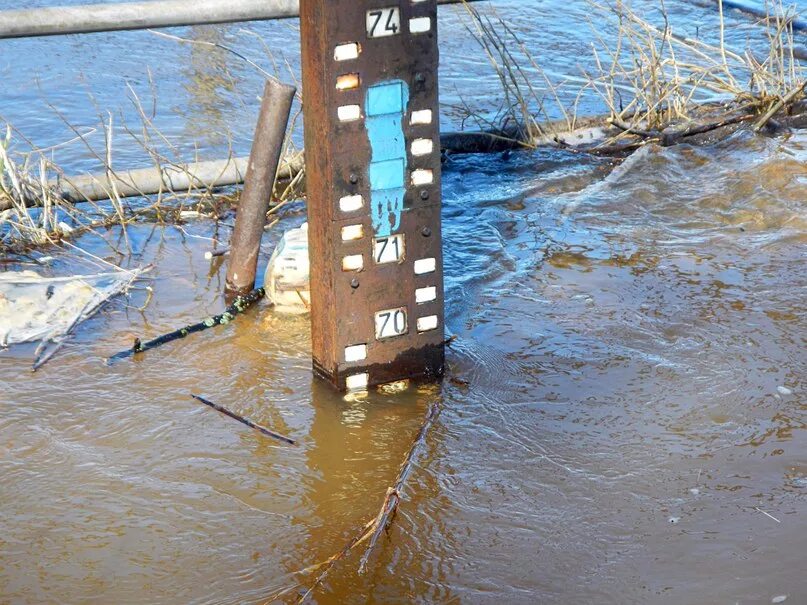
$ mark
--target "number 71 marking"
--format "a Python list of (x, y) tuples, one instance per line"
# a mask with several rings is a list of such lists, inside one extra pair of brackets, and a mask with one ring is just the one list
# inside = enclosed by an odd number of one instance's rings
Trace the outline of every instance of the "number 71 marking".
[(400, 263), (404, 260), (405, 254), (404, 234), (398, 234), (385, 238), (373, 239), (374, 247), (374, 257), (376, 264)]
[(366, 20), (367, 34), (368, 38), (374, 38), (392, 36), (400, 33), (400, 9), (397, 7), (390, 7), (371, 10), (366, 13)]

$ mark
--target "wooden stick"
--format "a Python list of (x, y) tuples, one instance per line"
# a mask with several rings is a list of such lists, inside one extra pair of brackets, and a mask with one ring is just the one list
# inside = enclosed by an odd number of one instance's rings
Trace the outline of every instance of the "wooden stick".
[(804, 91), (807, 86), (807, 78), (801, 84), (789, 92), (786, 96), (781, 98), (771, 107), (769, 111), (765, 114), (754, 124), (753, 129), (755, 132), (759, 132), (773, 117), (774, 115), (784, 107), (792, 102), (798, 95)]
[(624, 131), (642, 138), (641, 143), (629, 143), (622, 145), (607, 146), (591, 149), (591, 153), (599, 153), (605, 155), (613, 155), (619, 152), (630, 151), (649, 142), (658, 141), (662, 146), (669, 147), (680, 143), (685, 139), (696, 135), (703, 134), (726, 127), (750, 121), (757, 117), (753, 114), (744, 114), (729, 117), (715, 122), (703, 123), (696, 123), (679, 132), (666, 132), (644, 131), (636, 129), (621, 121), (614, 120), (613, 124)]
[(208, 260), (213, 260), (211, 259), (224, 256), (230, 253), (230, 247), (227, 247), (216, 250), (205, 252), (205, 259)]
[(362, 574), (366, 572), (368, 561), (382, 532), (388, 528), (396, 512), (401, 500), (401, 495), (407, 479), (414, 465), (414, 460), (420, 447), (425, 441), (426, 436), (433, 425), (440, 411), (439, 402), (434, 402), (430, 406), (419, 431), (400, 470), (396, 481), (393, 487), (388, 488), (385, 499), (373, 525), (373, 533), (368, 547), (360, 562), (359, 570)]
[(129, 358), (173, 341), (181, 339), (191, 334), (204, 331), (215, 326), (228, 324), (238, 315), (243, 313), (264, 297), (265, 293), (264, 288), (259, 288), (242, 297), (238, 297), (222, 314), (208, 318), (201, 322), (177, 330), (159, 337), (144, 344), (136, 338), (132, 348), (120, 352), (107, 359), (107, 366), (118, 361)]
[(614, 117), (609, 119), (613, 125), (626, 132), (648, 139), (662, 138), (662, 133), (656, 130), (643, 130), (628, 124), (618, 117)]
[(297, 445), (296, 441), (288, 437), (273, 431), (263, 426), (224, 407), (195, 394), (189, 395), (196, 400), (206, 405), (227, 416), (236, 420), (249, 427), (254, 429), (267, 436), (291, 445)]
[[(414, 461), (420, 445), (424, 443), (428, 432), (433, 425), (440, 411), (440, 402), (435, 402), (430, 405), (420, 429), (403, 463), (393, 487), (388, 488), (382, 507), (376, 517), (363, 526), (339, 552), (325, 561), (309, 567), (296, 573), (303, 573), (324, 567), (313, 583), (297, 601), (297, 605), (301, 605), (309, 599), (315, 590), (326, 578), (336, 563), (343, 559), (362, 543), (370, 539), (370, 545), (361, 560), (359, 572), (364, 573), (367, 567), (367, 563), (381, 533), (389, 526), (399, 505), (401, 499), (400, 495), (407, 479), (414, 465)], [(295, 587), (283, 589), (284, 594)], [(272, 597), (278, 598), (280, 593)]]
[(732, 125), (752, 120), (755, 116), (752, 114), (729, 117), (717, 122), (705, 124), (696, 124), (689, 127), (679, 134), (674, 137), (671, 144), (677, 143), (681, 139), (709, 132)]
[(369, 538), (374, 528), (375, 521), (371, 519), (342, 549), (342, 550), (325, 561), (316, 565), (309, 567), (308, 570), (318, 569), (324, 566), (325, 567), (305, 593), (297, 600), (297, 604), (301, 605), (306, 602), (313, 592), (325, 579), (335, 564), (346, 557), (356, 547), (361, 544)]
[[(360, 531), (349, 541), (345, 545), (339, 552), (333, 555), (326, 560), (289, 574), (291, 576), (298, 576), (302, 574), (308, 574), (320, 569), (325, 568), (320, 573), (315, 580), (303, 594), (299, 596), (296, 602), (299, 605), (306, 602), (313, 593), (314, 590), (322, 583), (336, 563), (349, 555), (357, 546), (361, 544), (369, 538), (374, 526), (374, 518), (366, 523)], [(302, 586), (301, 582), (296, 582), (293, 584), (285, 587), (277, 591), (262, 601), (262, 605), (269, 605), (277, 602), (284, 595)]]

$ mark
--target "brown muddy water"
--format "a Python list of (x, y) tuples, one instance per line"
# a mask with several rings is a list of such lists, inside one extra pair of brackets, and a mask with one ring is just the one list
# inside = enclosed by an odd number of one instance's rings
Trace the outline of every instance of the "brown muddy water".
[[(388, 537), (382, 538), (366, 575), (357, 574), (360, 552), (339, 563), (312, 599), (317, 603), (484, 603), (723, 604), (807, 603), (807, 394), (807, 265), (807, 134), (771, 138), (741, 134), (709, 147), (645, 148), (621, 164), (554, 151), (453, 159), (445, 165), (445, 248), (447, 283), (447, 333), (456, 337), (448, 352), (449, 372), (442, 384), (413, 386), (406, 392), (340, 396), (311, 379), (308, 319), (282, 316), (262, 305), (232, 324), (164, 347), (136, 360), (106, 367), (103, 358), (130, 345), (133, 335), (149, 338), (222, 310), (223, 267), (204, 258), (217, 228), (207, 219), (164, 229), (142, 224), (127, 231), (134, 254), (117, 255), (126, 246), (118, 232), (81, 238), (75, 244), (109, 261), (131, 266), (153, 263), (153, 299), (138, 289), (83, 325), (62, 353), (35, 375), (29, 371), (33, 347), (16, 347), (0, 353), (0, 604), (263, 604), (277, 591), (314, 577), (295, 573), (332, 556), (377, 512), (432, 401), (443, 409), (419, 456)], [(179, 113), (165, 119), (168, 136), (187, 142), (187, 132), (211, 132), (249, 111), (232, 101), (221, 73), (190, 52), (189, 66), (207, 76), (186, 78), (197, 106), (166, 94)], [(460, 21), (447, 18), (444, 97), (474, 93), (482, 105), (490, 100), (483, 61), (472, 61)], [(548, 60), (568, 72), (577, 28), (549, 19), (558, 3), (501, 2), (523, 32), (546, 18)], [(87, 51), (73, 40), (54, 57), (31, 53), (30, 62), (49, 65), (36, 94), (54, 94), (74, 117), (88, 111), (76, 95), (53, 87)], [(194, 402), (194, 391), (301, 441), (298, 447), (281, 446)], [(27, 130), (49, 137), (52, 115), (25, 113), (34, 101), (22, 94), (8, 109)], [(93, 271), (98, 260), (51, 248), (53, 274)], [(305, 220), (299, 204), (266, 237), (267, 252), (285, 230)], [(78, 170), (91, 161), (73, 146), (62, 155)], [(159, 45), (146, 34), (124, 34), (141, 43), (147, 60)], [(129, 50), (109, 35), (98, 50)], [(99, 84), (102, 106), (120, 87)], [(701, 7), (693, 26), (714, 19)], [(675, 3), (679, 19), (696, 9)]]
[[(338, 564), (315, 603), (415, 602), (764, 603), (786, 594), (789, 602), (807, 602), (804, 563), (807, 462), (805, 376), (805, 201), (807, 137), (775, 139), (741, 135), (711, 148), (645, 149), (606, 176), (608, 165), (554, 153), (453, 161), (447, 170), (446, 237), (449, 333), (458, 336), (449, 353), (450, 372), (442, 385), (413, 387), (405, 393), (341, 397), (311, 380), (308, 321), (258, 309), (231, 325), (167, 346), (132, 362), (106, 367), (101, 358), (128, 344), (132, 333), (150, 337), (221, 308), (222, 271), (203, 258), (214, 228), (204, 221), (158, 232), (142, 226), (129, 231), (139, 262), (155, 262), (154, 300), (138, 313), (146, 293), (136, 292), (81, 327), (74, 342), (39, 374), (29, 374), (30, 347), (15, 348), (0, 355), (3, 413), (0, 419), (0, 588), (7, 603), (259, 603), (293, 581), (290, 574), (333, 555), (377, 510), (432, 400), (444, 408), (411, 477), (400, 513), (364, 577), (357, 574), (358, 555)], [(188, 393), (198, 392), (301, 440), (298, 448), (280, 446), (193, 402)], [(58, 260), (62, 271), (76, 260)]]

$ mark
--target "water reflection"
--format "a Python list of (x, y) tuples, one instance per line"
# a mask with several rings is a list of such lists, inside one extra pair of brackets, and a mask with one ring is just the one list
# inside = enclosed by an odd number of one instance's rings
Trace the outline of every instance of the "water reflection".
[[(305, 455), (308, 469), (303, 483), (305, 487), (302, 505), (295, 521), (306, 528), (308, 536), (300, 552), (289, 560), (288, 571), (294, 572), (315, 562), (325, 561), (339, 552), (378, 512), (388, 488), (394, 484), (401, 465), (414, 442), (426, 411), (435, 398), (442, 396), (440, 385), (414, 385), (402, 392), (390, 395), (367, 393), (340, 395), (319, 380), (311, 384), (311, 404), (314, 411)], [(428, 510), (420, 509), (419, 502), (440, 502), (439, 483), (416, 469), (417, 477), (410, 488), (390, 534), (381, 538), (374, 553), (370, 573), (364, 576), (357, 574), (358, 562), (367, 545), (358, 547), (352, 555), (339, 563), (325, 582), (315, 593), (318, 603), (386, 602), (389, 596), (410, 593), (420, 564), (410, 544), (408, 516), (423, 517), (417, 523), (429, 523)], [(433, 432), (429, 444), (421, 452), (420, 461), (424, 463), (435, 446)], [(376, 571), (390, 565), (398, 569), (392, 583), (386, 573)], [(402, 547), (413, 556), (403, 560), (399, 559)], [(411, 567), (409, 572), (401, 573), (399, 564)], [(398, 555), (391, 555), (390, 543), (394, 544)], [(448, 593), (442, 589), (438, 592), (445, 597)]]

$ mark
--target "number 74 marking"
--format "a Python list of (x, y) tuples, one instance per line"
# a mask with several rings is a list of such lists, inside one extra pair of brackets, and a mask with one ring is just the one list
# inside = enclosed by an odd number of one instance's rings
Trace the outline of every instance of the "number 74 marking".
[(391, 7), (371, 10), (367, 12), (366, 16), (367, 38), (374, 38), (392, 36), (400, 33), (400, 9), (397, 7)]

